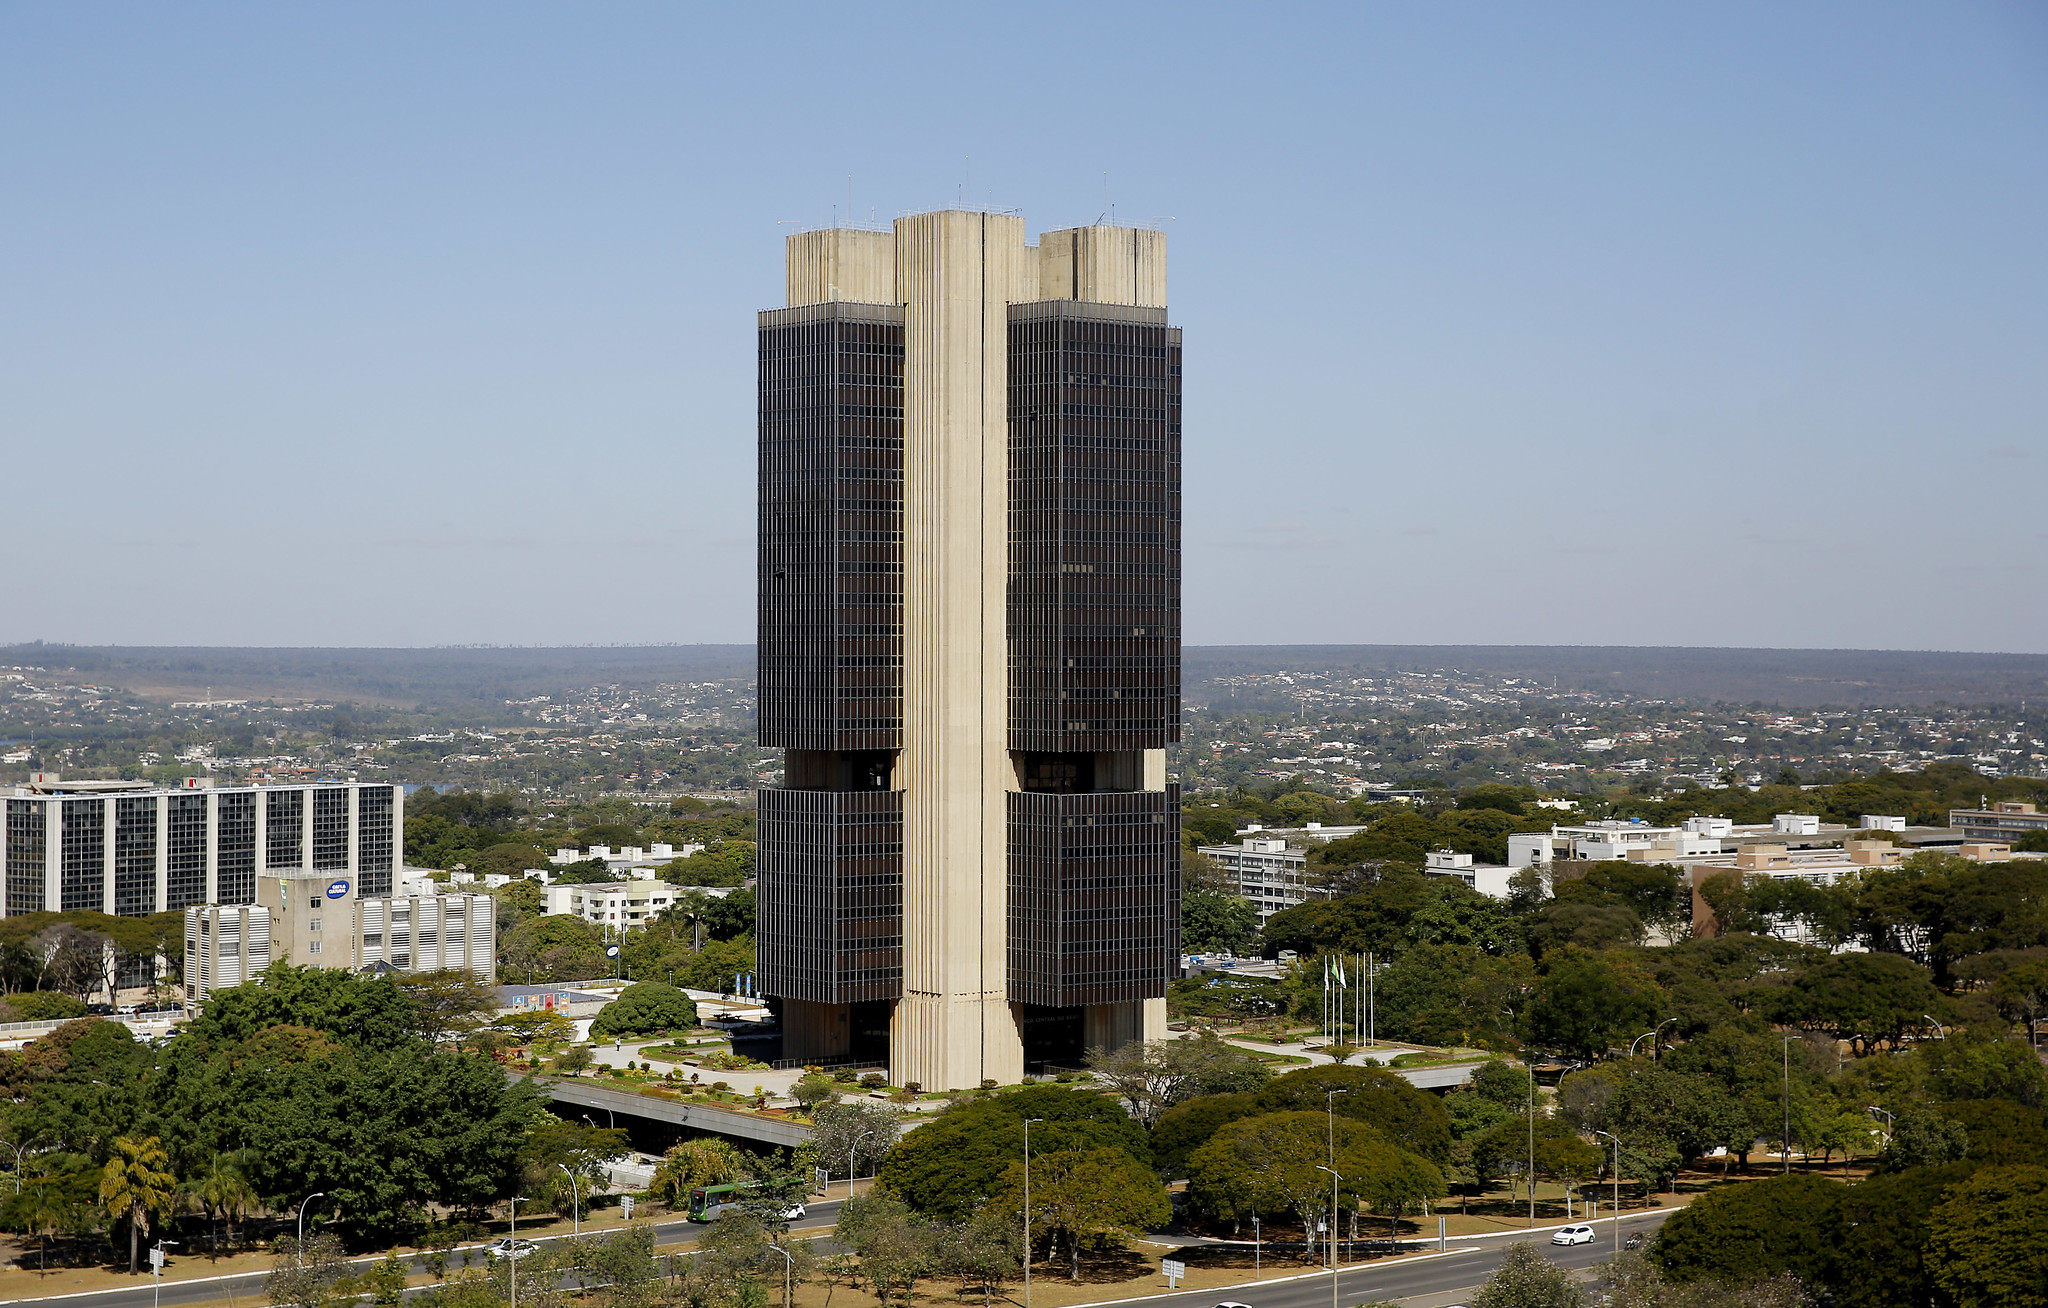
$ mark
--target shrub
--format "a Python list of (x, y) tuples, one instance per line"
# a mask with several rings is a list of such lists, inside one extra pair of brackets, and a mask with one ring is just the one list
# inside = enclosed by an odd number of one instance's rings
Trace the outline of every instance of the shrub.
[(646, 1035), (673, 1028), (687, 1028), (696, 1025), (697, 1011), (694, 1003), (681, 989), (661, 983), (644, 982), (627, 986), (617, 999), (606, 1005), (592, 1022), (590, 1032), (593, 1039)]
[(873, 1090), (885, 1088), (888, 1083), (886, 1075), (876, 1072), (869, 1072), (859, 1076), (858, 1083), (862, 1089)]

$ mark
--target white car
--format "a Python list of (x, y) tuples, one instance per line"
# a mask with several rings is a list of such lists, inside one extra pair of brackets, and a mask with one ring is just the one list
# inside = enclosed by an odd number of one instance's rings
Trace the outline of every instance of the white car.
[(507, 1237), (491, 1242), (487, 1247), (490, 1257), (501, 1259), (519, 1259), (537, 1251), (539, 1246), (534, 1242), (526, 1240), (517, 1240)]
[(1550, 1243), (1554, 1245), (1568, 1246), (1591, 1243), (1596, 1236), (1591, 1225), (1579, 1224), (1564, 1226), (1555, 1232)]

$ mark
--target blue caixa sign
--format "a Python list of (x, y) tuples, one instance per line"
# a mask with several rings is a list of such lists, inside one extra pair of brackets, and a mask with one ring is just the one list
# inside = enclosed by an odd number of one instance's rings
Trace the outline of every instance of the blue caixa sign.
[(331, 882), (325, 890), (329, 899), (339, 899), (347, 896), (350, 888), (350, 882), (344, 879)]

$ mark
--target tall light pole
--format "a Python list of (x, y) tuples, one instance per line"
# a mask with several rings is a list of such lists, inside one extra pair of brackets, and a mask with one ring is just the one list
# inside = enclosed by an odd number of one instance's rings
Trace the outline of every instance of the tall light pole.
[[(1866, 1112), (1870, 1114), (1883, 1114), (1889, 1126), (1895, 1129), (1895, 1114), (1878, 1106), (1873, 1105), (1866, 1108)], [(1893, 1131), (1887, 1130), (1884, 1134), (1888, 1146)]]
[(1032, 1221), (1030, 1190), (1030, 1141), (1029, 1126), (1035, 1123), (1042, 1123), (1044, 1119), (1024, 1119), (1024, 1189), (1023, 1218), (1024, 1238), (1023, 1261), (1025, 1308), (1030, 1308), (1031, 1301)]
[(1619, 1224), (1620, 1220), (1619, 1193), (1620, 1151), (1621, 1143), (1618, 1138), (1610, 1133), (1597, 1130), (1593, 1133), (1597, 1136), (1604, 1136), (1614, 1143), (1614, 1168), (1612, 1177), (1613, 1191), (1613, 1237), (1615, 1256), (1619, 1256), (1620, 1248)]
[(1783, 1136), (1781, 1140), (1781, 1174), (1789, 1174), (1789, 1044), (1798, 1037), (1783, 1037), (1781, 1044), (1781, 1051), (1783, 1066), (1782, 1095), (1783, 1101)]
[(1262, 1273), (1261, 1260), (1262, 1247), (1261, 1240), (1261, 1219), (1255, 1211), (1252, 1217), (1255, 1240), (1255, 1280), (1259, 1279)]
[(1332, 1308), (1338, 1308), (1338, 1269), (1336, 1249), (1337, 1211), (1338, 1201), (1338, 1184), (1343, 1179), (1334, 1169), (1318, 1165), (1318, 1169), (1328, 1172), (1332, 1177), (1332, 1205), (1329, 1211), (1330, 1238), (1330, 1267), (1332, 1278), (1331, 1289), (1332, 1297), (1331, 1302)]
[(1929, 1015), (1923, 1014), (1923, 1018), (1931, 1023), (1936, 1027), (1938, 1034), (1938, 1038), (1945, 1041), (1946, 1037), (1945, 1027), (1940, 1022)]
[[(872, 1130), (856, 1136), (849, 1146), (849, 1156), (848, 1199), (852, 1198), (854, 1194), (855, 1159), (859, 1143), (877, 1132)], [(1028, 1154), (1028, 1126), (1027, 1128), (1027, 1156)]]
[(299, 1266), (303, 1266), (304, 1221), (307, 1206), (315, 1199), (325, 1196), (325, 1192), (315, 1192), (304, 1199), (299, 1207), (297, 1221), (297, 1246), (295, 1250), (296, 1259)]
[(793, 1257), (787, 1250), (771, 1242), (768, 1247), (781, 1254), (786, 1259), (785, 1281), (784, 1308), (791, 1308), (791, 1281), (793, 1270)]
[(558, 1163), (558, 1169), (563, 1171), (570, 1180), (572, 1185), (572, 1234), (580, 1237), (580, 1191), (574, 1173), (567, 1168), (565, 1164)]
[(1533, 1230), (1536, 1214), (1534, 1193), (1536, 1181), (1534, 1143), (1535, 1098), (1535, 1080), (1532, 1066), (1524, 1066), (1528, 1079), (1528, 1197), (1529, 1206), (1528, 1225)]
[(510, 1198), (510, 1236), (511, 1244), (507, 1251), (507, 1258), (510, 1280), (510, 1308), (516, 1308), (516, 1290), (517, 1262), (519, 1254), (516, 1230), (517, 1204), (527, 1197), (516, 1195)]
[(153, 1308), (160, 1306), (160, 1277), (165, 1258), (163, 1251), (166, 1246), (176, 1246), (179, 1242), (175, 1241), (159, 1239), (152, 1253), (151, 1261), (153, 1280)]

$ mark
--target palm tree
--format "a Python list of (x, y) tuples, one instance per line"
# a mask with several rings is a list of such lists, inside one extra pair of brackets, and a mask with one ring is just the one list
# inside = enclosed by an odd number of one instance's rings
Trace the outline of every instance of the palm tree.
[(671, 1148), (654, 1174), (650, 1188), (661, 1194), (671, 1210), (687, 1206), (690, 1191), (699, 1186), (723, 1183), (732, 1179), (740, 1169), (739, 1151), (725, 1140), (714, 1138), (681, 1142)]
[(210, 1217), (225, 1218), (229, 1242), (234, 1243), (234, 1222), (245, 1215), (258, 1204), (258, 1195), (248, 1175), (254, 1160), (252, 1151), (242, 1150), (214, 1154), (205, 1174), (189, 1183), (192, 1193), (206, 1209)]
[(105, 1164), (100, 1185), (100, 1202), (114, 1220), (127, 1219), (130, 1229), (130, 1274), (138, 1271), (140, 1238), (149, 1231), (152, 1216), (169, 1212), (175, 1199), (177, 1178), (168, 1171), (169, 1157), (157, 1136), (122, 1137), (113, 1139), (114, 1156)]
[(47, 1272), (47, 1239), (71, 1222), (73, 1201), (65, 1193), (65, 1177), (45, 1174), (27, 1177), (21, 1182), (22, 1187), (11, 1206), (11, 1215), (25, 1232), (39, 1239), (39, 1275)]

